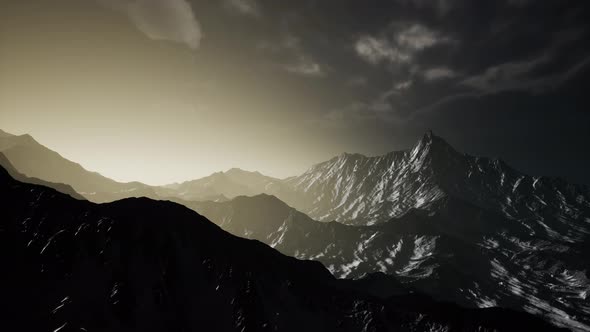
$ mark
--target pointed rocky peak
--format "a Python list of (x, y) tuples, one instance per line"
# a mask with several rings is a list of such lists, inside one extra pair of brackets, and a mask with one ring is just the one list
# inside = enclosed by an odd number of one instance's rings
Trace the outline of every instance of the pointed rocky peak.
[(419, 143), (418, 144), (422, 143), (423, 145), (428, 146), (432, 146), (438, 148), (452, 148), (443, 138), (434, 134), (432, 130), (428, 130), (423, 136)]
[(457, 154), (457, 151), (448, 143), (442, 138), (434, 134), (432, 130), (428, 130), (424, 135), (420, 141), (411, 149), (412, 155), (438, 154)]

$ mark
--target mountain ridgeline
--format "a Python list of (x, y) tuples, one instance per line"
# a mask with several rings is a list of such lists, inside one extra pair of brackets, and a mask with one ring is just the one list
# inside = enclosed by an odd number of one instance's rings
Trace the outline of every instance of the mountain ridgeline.
[(3, 263), (5, 281), (0, 286), (3, 324), (25, 331), (199, 331), (203, 330), (228, 331), (430, 331), (434, 330), (457, 331), (517, 331), (528, 328), (540, 331), (558, 330), (533, 316), (504, 309), (463, 309), (452, 304), (435, 302), (425, 296), (407, 294), (380, 300), (362, 291), (363, 285), (356, 282), (335, 279), (319, 263), (299, 260), (285, 256), (259, 242), (241, 239), (225, 232), (198, 214), (180, 205), (143, 198), (133, 198), (101, 205), (75, 199), (49, 188), (15, 181), (0, 167), (0, 192), (5, 201), (0, 232), (0, 257)]
[(158, 197), (153, 187), (137, 182), (121, 183), (85, 169), (80, 165), (64, 158), (56, 152), (49, 149), (37, 142), (34, 138), (27, 134), (15, 136), (5, 132), (0, 132), (0, 151), (16, 170), (27, 177), (36, 178), (55, 183), (67, 184), (79, 194), (90, 200), (97, 202), (107, 202), (128, 197), (139, 197), (143, 196), (154, 198)]
[[(441, 299), (476, 307), (503, 306), (534, 313), (562, 326), (581, 331), (590, 331), (590, 276), (590, 265), (585, 257), (590, 250), (590, 192), (587, 187), (565, 183), (562, 179), (527, 176), (511, 168), (500, 160), (474, 157), (459, 153), (439, 137), (429, 133), (411, 150), (392, 153), (379, 157), (345, 154), (313, 167), (301, 176), (288, 179), (273, 194), (281, 198), (296, 210), (273, 196), (239, 197), (223, 202), (181, 202), (217, 223), (224, 229), (239, 236), (260, 240), (288, 255), (320, 261), (338, 278), (358, 278), (377, 272), (393, 275), (404, 284)], [(310, 216), (326, 221), (335, 220), (340, 222), (316, 222)]]
[[(141, 183), (119, 183), (87, 170), (39, 144), (28, 135), (16, 136), (0, 132), (1, 165), (20, 181), (45, 185), (77, 198), (75, 190), (87, 199), (96, 202), (109, 202), (121, 198), (142, 196), (179, 203), (205, 216), (226, 231), (243, 238), (258, 240), (286, 255), (321, 262), (334, 277), (362, 279), (342, 287), (349, 281), (338, 282), (338, 287), (370, 293), (378, 303), (387, 302), (390, 295), (415, 297), (425, 293), (439, 301), (448, 301), (472, 308), (506, 307), (536, 315), (556, 325), (579, 331), (590, 331), (590, 264), (586, 256), (590, 250), (590, 188), (556, 178), (529, 176), (512, 168), (501, 160), (470, 156), (457, 151), (441, 138), (429, 132), (412, 148), (374, 157), (357, 154), (344, 154), (313, 166), (303, 174), (285, 179), (278, 179), (238, 169), (215, 173), (205, 178), (155, 188)], [(93, 205), (87, 202), (74, 203), (92, 210), (123, 206), (114, 210), (139, 209), (153, 205), (178, 206), (144, 200), (126, 200), (104, 205)], [(162, 216), (164, 230), (168, 231), (168, 217)], [(82, 223), (84, 218), (75, 213), (76, 222)], [(315, 273), (326, 273), (320, 268)]]
[(171, 186), (177, 192), (169, 192), (167, 196), (187, 200), (207, 200), (212, 197), (232, 198), (243, 195), (248, 196), (259, 194), (273, 195), (315, 220), (324, 221), (335, 221), (351, 225), (370, 225), (386, 222), (393, 217), (398, 217), (415, 208), (428, 210), (432, 204), (448, 197), (454, 197), (532, 227), (535, 232), (548, 232), (543, 222), (546, 215), (550, 215), (559, 221), (550, 232), (557, 238), (566, 237), (573, 241), (583, 238), (586, 232), (587, 219), (590, 213), (590, 189), (586, 186), (571, 184), (558, 178), (528, 176), (512, 168), (501, 160), (470, 156), (458, 152), (441, 138), (429, 132), (412, 148), (375, 157), (368, 157), (358, 154), (343, 154), (328, 161), (315, 165), (301, 175), (282, 180), (265, 176), (259, 173), (234, 170), (217, 173), (205, 178)]

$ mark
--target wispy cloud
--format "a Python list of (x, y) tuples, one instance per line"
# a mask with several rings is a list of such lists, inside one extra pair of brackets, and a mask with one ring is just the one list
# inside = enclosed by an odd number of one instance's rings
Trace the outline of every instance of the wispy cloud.
[(261, 17), (261, 11), (260, 6), (256, 0), (225, 0), (225, 7), (240, 14), (255, 17)]
[(409, 89), (412, 86), (413, 82), (412, 80), (408, 80), (397, 83), (394, 87), (395, 89), (396, 90), (401, 91)]
[(301, 44), (301, 40), (293, 35), (287, 34), (279, 43), (262, 42), (257, 45), (258, 49), (268, 52), (282, 55), (288, 59), (281, 64), (282, 69), (290, 73), (313, 77), (320, 77), (325, 75), (325, 72), (323, 68), (311, 55), (306, 52)]
[(487, 68), (484, 72), (470, 76), (460, 83), (481, 91), (490, 92), (495, 92), (507, 90), (515, 90), (541, 88), (546, 82), (545, 80), (533, 79), (527, 77), (529, 73), (538, 67), (549, 62), (552, 57), (546, 53), (534, 58), (523, 61), (516, 61), (504, 63)]
[(398, 45), (408, 48), (412, 50), (422, 50), (426, 48), (431, 47), (438, 43), (444, 42), (447, 38), (443, 38), (439, 37), (437, 33), (420, 24), (414, 24), (406, 29), (402, 30), (397, 34), (396, 38)]
[(323, 76), (324, 72), (319, 64), (310, 59), (305, 57), (301, 57), (298, 62), (290, 64), (285, 65), (285, 69), (289, 72), (301, 75), (308, 76)]
[(404, 53), (390, 41), (384, 38), (378, 38), (370, 36), (363, 36), (356, 41), (355, 46), (356, 53), (363, 59), (372, 64), (378, 64), (384, 61), (394, 63), (399, 63), (408, 62), (410, 59), (410, 54)]
[(203, 36), (200, 24), (196, 18), (191, 6), (186, 0), (98, 0), (98, 2), (112, 9), (126, 13), (130, 19), (140, 31), (150, 38), (156, 40), (166, 40), (184, 44), (191, 49), (197, 49), (200, 45), (201, 40)]
[(372, 64), (379, 64), (385, 62), (399, 64), (410, 63), (416, 53), (423, 50), (434, 46), (438, 44), (450, 42), (450, 38), (443, 36), (439, 33), (420, 24), (412, 24), (399, 27), (392, 33), (390, 32), (377, 36), (364, 35), (357, 39), (354, 46), (357, 55), (366, 61)]
[(457, 73), (451, 69), (446, 67), (434, 67), (436, 68), (431, 68), (424, 71), (422, 74), (425, 80), (430, 82), (445, 79), (453, 78), (457, 76)]

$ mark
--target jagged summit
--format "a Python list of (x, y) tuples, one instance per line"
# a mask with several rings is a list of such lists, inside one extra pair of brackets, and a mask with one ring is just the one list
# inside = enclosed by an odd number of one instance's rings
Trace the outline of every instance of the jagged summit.
[[(565, 200), (569, 204), (579, 205), (576, 200), (577, 195), (587, 196), (587, 191), (580, 189), (569, 189), (567, 183), (558, 181), (542, 181), (542, 178), (529, 176), (514, 169), (501, 160), (472, 156), (458, 152), (447, 141), (428, 130), (413, 148), (407, 150), (391, 152), (383, 156), (333, 159), (316, 165), (301, 175), (286, 180), (287, 185), (297, 194), (289, 196), (277, 196), (289, 205), (321, 221), (336, 220), (343, 223), (361, 225), (383, 222), (392, 217), (400, 216), (411, 208), (427, 208), (434, 202), (445, 197), (454, 196), (511, 218), (520, 218), (526, 216), (534, 216), (538, 213), (530, 210), (538, 206), (550, 205), (546, 200), (551, 196), (552, 204), (558, 210)], [(566, 197), (556, 196), (555, 192), (562, 192)], [(573, 190), (580, 193), (565, 195)]]
[(338, 155), (333, 157), (327, 161), (316, 164), (309, 168), (308, 171), (317, 170), (331, 163), (354, 162), (369, 160), (374, 160), (396, 156), (406, 153), (410, 153), (422, 155), (425, 154), (436, 154), (447, 153), (458, 154), (458, 152), (443, 138), (434, 134), (433, 130), (428, 130), (411, 148), (403, 150), (395, 150), (382, 155), (372, 156), (368, 156), (360, 153), (348, 152), (343, 152)]
[(412, 148), (410, 151), (413, 153), (458, 153), (446, 140), (441, 137), (436, 135), (429, 129), (423, 136)]

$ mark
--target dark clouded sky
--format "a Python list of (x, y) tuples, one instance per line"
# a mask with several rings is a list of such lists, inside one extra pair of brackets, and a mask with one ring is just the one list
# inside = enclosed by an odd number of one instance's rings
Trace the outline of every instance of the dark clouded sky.
[(586, 1), (556, 1), (499, 0), (495, 1), (407, 0), (370, 1), (254, 0), (196, 1), (182, 0), (21, 0), (0, 3), (0, 128), (13, 133), (30, 133), (42, 143), (89, 168), (120, 180), (138, 180), (156, 184), (195, 178), (235, 166), (279, 176), (298, 174), (310, 165), (345, 151), (372, 155), (410, 147), (429, 127), (463, 152), (502, 158), (527, 173), (563, 176), (575, 182), (590, 183), (590, 114), (587, 89), (590, 84), (590, 4)]

